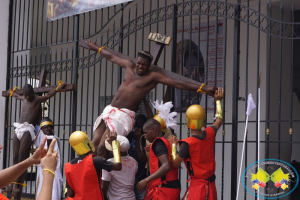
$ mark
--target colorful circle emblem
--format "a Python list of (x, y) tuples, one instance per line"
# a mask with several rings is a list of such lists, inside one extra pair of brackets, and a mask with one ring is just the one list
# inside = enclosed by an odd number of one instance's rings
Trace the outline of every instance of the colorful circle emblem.
[(293, 166), (286, 162), (281, 160), (275, 159), (263, 159), (265, 160), (260, 160), (254, 163), (247, 167), (243, 174), (242, 179), (243, 184), (249, 193), (260, 198), (269, 199), (277, 199), (288, 195), (292, 193), (296, 188), (299, 182), (299, 176), (297, 172)]

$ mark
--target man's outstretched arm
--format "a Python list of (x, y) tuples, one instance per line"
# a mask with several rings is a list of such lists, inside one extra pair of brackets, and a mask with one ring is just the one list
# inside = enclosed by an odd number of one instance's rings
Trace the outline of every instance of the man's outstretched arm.
[[(200, 88), (201, 84), (202, 83), (196, 84), (192, 83), (183, 81), (177, 79), (173, 79), (160, 73), (156, 73), (154, 76), (155, 81), (158, 83), (160, 83), (173, 87), (183, 90), (192, 91), (196, 91)], [(217, 88), (213, 86), (203, 86), (201, 90), (205, 92), (209, 95), (213, 97)]]
[[(95, 51), (99, 53), (104, 57), (110, 61), (124, 68), (131, 67), (129, 66), (134, 66), (134, 63), (130, 60), (122, 58), (112, 53), (105, 48), (102, 48), (95, 43), (91, 41), (86, 41), (87, 45), (89, 46), (89, 50)], [(100, 53), (99, 51), (100, 48)]]
[(24, 100), (25, 99), (24, 95), (20, 95), (14, 92), (12, 95), (14, 97), (19, 100)]
[(49, 92), (45, 95), (43, 96), (39, 96), (38, 99), (40, 102), (45, 102), (52, 97), (58, 92), (63, 92), (66, 90), (62, 89), (65, 87), (66, 83), (61, 84), (58, 88), (57, 88)]

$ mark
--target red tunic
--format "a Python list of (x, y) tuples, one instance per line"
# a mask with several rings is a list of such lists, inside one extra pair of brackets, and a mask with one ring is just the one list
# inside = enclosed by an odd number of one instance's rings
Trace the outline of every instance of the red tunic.
[(171, 152), (171, 145), (168, 140), (162, 137), (157, 137), (152, 143), (150, 147), (149, 161), (150, 165), (150, 173), (153, 174), (159, 169), (159, 161), (152, 148), (152, 144), (158, 139), (162, 140), (167, 147), (168, 151), (169, 160), (171, 165), (171, 169), (165, 176), (166, 179), (163, 181), (159, 178), (152, 181), (148, 184), (145, 195), (144, 200), (175, 200), (179, 199), (180, 195), (180, 189), (169, 188), (165, 187), (159, 187), (163, 184), (165, 184), (169, 181), (179, 180), (178, 179), (178, 168), (174, 168), (171, 163), (172, 163)]
[(0, 200), (10, 200), (2, 194), (0, 192)]
[(68, 163), (65, 164), (65, 173), (67, 181), (71, 189), (74, 191), (75, 195), (73, 198), (75, 200), (104, 200), (101, 188), (101, 184), (100, 186), (98, 178), (93, 162), (93, 155), (89, 155), (86, 157), (80, 162), (76, 164), (72, 164)]
[(188, 192), (188, 200), (201, 200), (206, 199), (207, 195), (209, 200), (213, 200), (217, 199), (215, 184), (214, 182), (210, 182), (205, 179), (207, 179), (214, 175), (215, 171), (215, 157), (214, 152), (215, 136), (215, 132), (212, 127), (208, 127), (204, 130), (206, 133), (206, 138), (202, 140), (198, 139), (194, 137), (190, 137), (186, 139), (180, 140), (179, 143), (186, 142), (189, 146), (190, 158), (185, 158), (184, 162), (191, 179), (191, 183), (186, 193)]

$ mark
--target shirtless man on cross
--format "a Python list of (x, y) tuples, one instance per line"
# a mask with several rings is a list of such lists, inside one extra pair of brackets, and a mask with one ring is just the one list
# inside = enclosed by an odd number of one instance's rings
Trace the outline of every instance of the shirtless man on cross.
[(87, 44), (90, 50), (97, 52), (110, 61), (126, 69), (125, 75), (123, 81), (113, 99), (110, 105), (106, 107), (101, 115), (99, 116), (94, 125), (93, 143), (97, 149), (97, 155), (105, 158), (107, 153), (105, 146), (105, 140), (110, 131), (113, 131), (120, 135), (126, 136), (131, 131), (133, 127), (135, 114), (142, 99), (154, 88), (160, 83), (183, 90), (196, 91), (201, 87), (202, 91), (213, 97), (216, 89), (214, 86), (203, 86), (201, 83), (195, 84), (171, 78), (159, 72), (149, 70), (153, 57), (149, 52), (141, 51), (139, 52), (135, 63), (130, 60), (122, 58), (112, 53), (104, 47), (101, 47), (91, 41), (86, 41)]
[[(36, 125), (40, 123), (42, 115), (42, 110), (41, 103), (46, 101), (53, 96), (59, 91), (64, 91), (65, 83), (43, 96), (34, 96), (34, 92), (32, 86), (29, 84), (25, 84), (23, 88), (24, 95), (20, 95), (14, 92), (13, 92), (12, 96), (18, 99), (23, 101), (23, 104), (20, 118), (19, 123), (14, 123), (15, 130), (15, 134), (13, 136), (13, 164), (15, 165), (29, 157), (29, 154), (32, 142), (35, 138), (34, 130)], [(22, 187), (24, 182), (26, 171), (14, 182), (12, 189), (12, 194), (15, 198), (13, 199), (21, 199), (21, 195)]]

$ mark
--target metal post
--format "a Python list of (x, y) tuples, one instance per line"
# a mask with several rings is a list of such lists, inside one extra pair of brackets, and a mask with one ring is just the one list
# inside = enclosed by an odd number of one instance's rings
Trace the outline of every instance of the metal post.
[[(74, 29), (75, 33), (75, 44), (74, 55), (74, 59), (73, 80), (73, 84), (78, 84), (78, 65), (79, 51), (79, 47), (78, 42), (79, 44), (79, 15), (76, 15), (75, 18), (75, 25)], [(72, 120), (72, 132), (76, 131), (77, 107), (77, 90), (75, 91), (73, 91), (73, 97), (72, 113), (73, 111)], [(71, 151), (71, 159), (75, 158), (75, 152), (72, 148)]]
[(234, 28), (234, 52), (233, 79), (233, 87), (232, 114), (232, 156), (231, 161), (232, 159), (231, 168), (231, 199), (236, 199), (237, 177), (237, 142), (238, 122), (237, 124), (238, 118), (238, 109), (239, 85), (239, 65), (240, 43), (240, 20), (239, 22), (240, 14), (240, 5), (236, 3), (234, 13), (235, 17)]
[(172, 30), (172, 52), (171, 56), (172, 55), (171, 63), (172, 69), (171, 67), (172, 72), (176, 72), (176, 54), (177, 38), (177, 10), (178, 12), (177, 4), (174, 4), (173, 6), (173, 10), (172, 23), (173, 21)]
[[(120, 21), (119, 36), (119, 52), (122, 53), (123, 53), (123, 14), (124, 8), (123, 8), (122, 9)], [(119, 87), (121, 85), (122, 81), (122, 69), (119, 65), (118, 72), (117, 86)], [(122, 3), (122, 8), (123, 6), (123, 5)]]
[[(12, 18), (13, 10), (13, 2), (14, 1), (10, 0), (9, 11), (9, 20), (8, 37), (7, 56), (7, 65), (6, 86), (6, 90), (8, 90), (10, 86), (9, 83), (10, 71), (9, 73), (11, 62), (11, 51), (12, 33), (12, 22), (13, 16)], [(7, 117), (9, 112), (8, 108), (9, 98), (6, 98), (5, 103), (5, 116), (7, 121), (5, 121), (4, 130), (4, 141), (3, 164), (3, 168), (6, 168), (7, 166), (7, 153), (6, 153), (8, 149), (8, 141), (8, 127), (5, 125), (9, 123), (8, 122), (9, 118)], [(5, 139), (6, 137), (7, 139)]]

